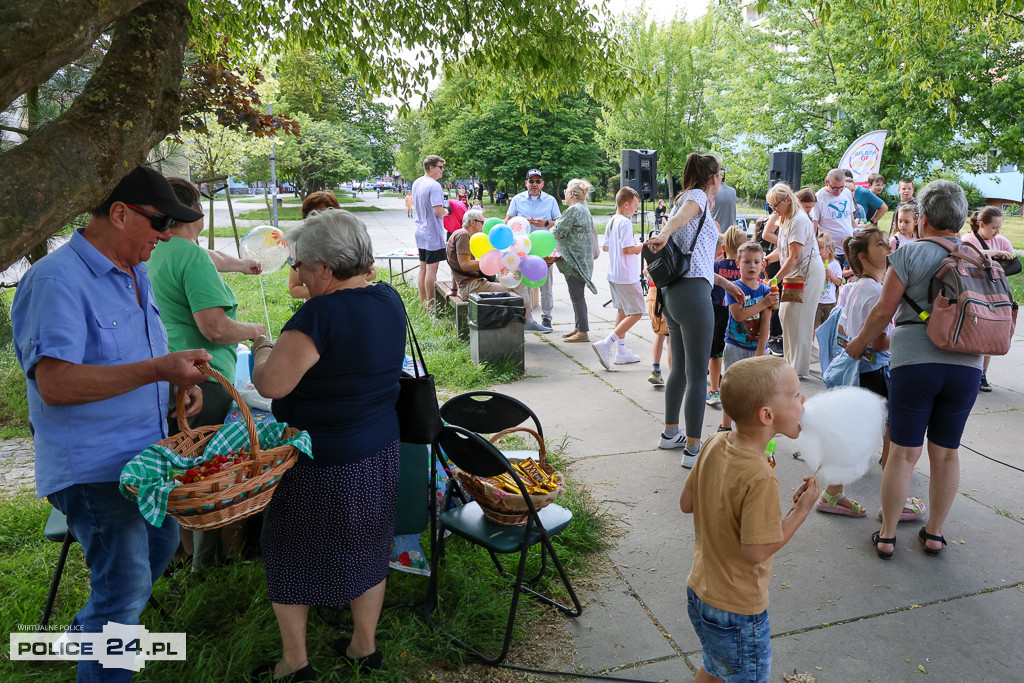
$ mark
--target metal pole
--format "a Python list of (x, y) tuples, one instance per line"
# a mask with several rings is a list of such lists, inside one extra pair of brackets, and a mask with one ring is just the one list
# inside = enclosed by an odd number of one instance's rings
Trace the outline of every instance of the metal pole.
[[(272, 207), (272, 223), (275, 228), (278, 227), (278, 187), (276, 177), (276, 158), (274, 150), (274, 143), (272, 142), (269, 159), (270, 161), (270, 170), (272, 189), (271, 201)], [(272, 116), (272, 102), (268, 106), (268, 114)]]

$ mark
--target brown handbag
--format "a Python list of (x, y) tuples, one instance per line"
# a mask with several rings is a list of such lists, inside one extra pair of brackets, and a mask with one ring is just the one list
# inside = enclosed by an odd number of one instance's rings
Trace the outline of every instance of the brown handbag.
[(803, 303), (804, 299), (804, 293), (805, 277), (801, 276), (793, 276), (783, 278), (780, 300), (781, 303)]

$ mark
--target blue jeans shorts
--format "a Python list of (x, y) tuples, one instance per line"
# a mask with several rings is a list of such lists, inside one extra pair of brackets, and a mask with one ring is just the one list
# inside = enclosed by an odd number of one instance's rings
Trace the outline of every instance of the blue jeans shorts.
[(688, 586), (687, 591), (688, 613), (701, 644), (702, 666), (706, 672), (729, 683), (765, 683), (769, 682), (772, 656), (771, 652), (769, 619), (767, 611), (754, 615), (744, 615), (732, 613), (707, 605)]

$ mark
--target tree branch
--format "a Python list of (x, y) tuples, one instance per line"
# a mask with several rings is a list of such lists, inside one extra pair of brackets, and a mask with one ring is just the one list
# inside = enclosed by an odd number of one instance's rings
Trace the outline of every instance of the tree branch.
[[(0, 269), (8, 266), (66, 224), (71, 218), (101, 203), (121, 178), (145, 158), (150, 149), (178, 126), (183, 59), (191, 19), (186, 0), (152, 0), (131, 12), (113, 26), (111, 47), (99, 68), (68, 112), (34, 132), (30, 139), (0, 156), (0, 247)], [(59, 42), (60, 35), (50, 39)]]
[(6, 2), (0, 10), (0, 109), (5, 108), (31, 88), (44, 82), (59, 69), (82, 55), (111, 24), (143, 4), (144, 0), (77, 0), (70, 2), (63, 0), (34, 0), (30, 2)]

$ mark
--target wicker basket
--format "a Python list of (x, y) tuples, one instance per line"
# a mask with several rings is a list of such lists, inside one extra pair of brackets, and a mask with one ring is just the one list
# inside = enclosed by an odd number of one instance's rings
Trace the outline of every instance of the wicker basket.
[[(521, 493), (512, 493), (495, 487), (484, 479), (468, 473), (453, 465), (451, 469), (465, 492), (471, 495), (480, 506), (486, 519), (503, 526), (524, 526), (529, 518), (529, 511)], [(495, 443), (507, 434), (515, 432), (526, 432), (533, 436), (538, 444), (538, 466), (544, 473), (556, 475), (558, 486), (550, 493), (529, 495), (534, 507), (538, 511), (558, 499), (564, 489), (564, 480), (561, 473), (546, 462), (546, 449), (542, 438), (534, 430), (524, 427), (516, 427), (495, 434), (490, 440)], [(510, 458), (509, 462), (515, 464), (523, 458)]]
[[(170, 491), (166, 512), (176, 519), (183, 528), (194, 530), (215, 529), (258, 513), (267, 505), (282, 474), (296, 463), (300, 451), (293, 446), (284, 445), (264, 450), (260, 449), (255, 423), (248, 407), (235, 388), (225, 377), (207, 365), (201, 365), (199, 369), (219, 382), (235, 400), (244, 418), (250, 439), (249, 459), (195, 482), (182, 484)], [(185, 418), (184, 393), (179, 391), (176, 398), (177, 418), (180, 432), (157, 443), (185, 457), (194, 458), (202, 454), (206, 445), (223, 425), (213, 425), (190, 428)], [(295, 427), (286, 427), (281, 439), (288, 439), (300, 432)], [(126, 486), (127, 490), (137, 496), (138, 487)]]

